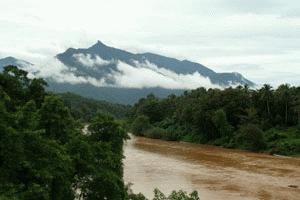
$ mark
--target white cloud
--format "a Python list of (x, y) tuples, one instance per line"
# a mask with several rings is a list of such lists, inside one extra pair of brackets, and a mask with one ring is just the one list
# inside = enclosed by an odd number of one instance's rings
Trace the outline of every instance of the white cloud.
[(99, 56), (94, 56), (94, 59), (91, 54), (84, 54), (80, 53), (78, 54), (74, 54), (73, 57), (80, 63), (84, 66), (93, 68), (94, 67), (99, 66), (97, 67), (102, 66), (108, 65), (114, 63), (114, 61), (111, 61), (103, 59)]
[(214, 88), (219, 88), (219, 86), (212, 84), (209, 78), (202, 77), (198, 72), (191, 74), (177, 74), (174, 72), (164, 68), (160, 68), (153, 64), (147, 61), (144, 63), (140, 63), (135, 60), (135, 66), (130, 65), (123, 62), (118, 62), (117, 68), (119, 72), (113, 72), (112, 76), (116, 82), (116, 86), (123, 87), (138, 88), (161, 87), (171, 89), (194, 89), (199, 87)]
[[(99, 39), (110, 45), (137, 52), (150, 51), (182, 59), (187, 59), (199, 62), (219, 72), (229, 65), (237, 65), (241, 63), (261, 66), (255, 73), (244, 68), (235, 67), (236, 71), (242, 72), (248, 78), (260, 83), (267, 81), (276, 84), (280, 82), (287, 82), (299, 84), (292, 74), (300, 74), (299, 61), (292, 57), (300, 54), (300, 43), (299, 39), (300, 29), (300, 4), (299, 0), (203, 0), (191, 0), (187, 1), (177, 0), (131, 0), (127, 1), (119, 0), (112, 0), (108, 1), (100, 0), (75, 1), (71, 0), (28, 0), (24, 1), (16, 0), (0, 0), (0, 53), (1, 57), (14, 56), (36, 64), (36, 60), (52, 57), (70, 47), (87, 47)], [(266, 80), (259, 74), (267, 74)], [(264, 60), (264, 56), (269, 57)], [(282, 76), (277, 75), (282, 72)]]
[[(23, 68), (28, 71), (31, 77), (33, 76), (52, 80), (59, 83), (82, 84), (90, 84), (97, 87), (112, 87), (135, 88), (141, 88), (160, 87), (170, 89), (194, 89), (200, 87), (200, 86), (208, 88), (220, 88), (220, 86), (212, 84), (209, 78), (203, 77), (197, 72), (190, 74), (177, 74), (174, 72), (164, 68), (158, 68), (155, 64), (145, 61), (145, 63), (141, 63), (137, 61), (134, 61), (134, 66), (120, 61), (115, 61), (118, 70), (108, 74), (106, 76), (97, 78), (88, 76), (76, 75), (76, 69), (72, 68), (66, 66), (54, 57), (53, 59), (44, 60), (33, 65), (23, 65)], [(84, 62), (90, 64), (96, 60), (88, 56)], [(114, 84), (107, 80), (114, 80)]]
[(24, 69), (29, 71), (31, 76), (39, 77), (41, 78), (53, 80), (59, 83), (81, 84), (89, 84), (93, 85), (97, 87), (101, 87), (106, 85), (105, 80), (100, 78), (98, 79), (91, 77), (79, 76), (74, 73), (74, 69), (70, 68), (66, 66), (57, 59), (55, 58), (50, 58), (52, 59), (43, 60), (28, 67), (24, 68)]

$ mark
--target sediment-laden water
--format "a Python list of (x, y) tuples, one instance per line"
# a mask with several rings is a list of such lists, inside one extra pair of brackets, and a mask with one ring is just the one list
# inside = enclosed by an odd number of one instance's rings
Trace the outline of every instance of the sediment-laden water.
[(198, 190), (201, 200), (239, 200), (258, 199), (267, 200), (271, 199), (282, 200), (300, 200), (300, 159), (293, 158), (279, 157), (263, 154), (252, 153), (239, 150), (225, 149), (213, 146), (163, 141), (137, 137), (134, 137), (125, 144), (124, 176), (125, 182), (133, 183), (132, 188), (134, 192), (142, 192), (148, 197), (152, 197), (152, 191), (156, 187), (164, 192), (168, 193), (172, 190), (182, 189), (187, 191)]

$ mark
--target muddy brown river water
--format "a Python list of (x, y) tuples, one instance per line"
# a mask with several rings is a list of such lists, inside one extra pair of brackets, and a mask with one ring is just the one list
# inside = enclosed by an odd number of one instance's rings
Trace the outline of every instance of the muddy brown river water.
[(279, 200), (300, 200), (300, 158), (295, 158), (279, 157), (263, 154), (252, 153), (239, 150), (226, 149), (207, 145), (192, 144), (175, 142), (169, 142), (138, 137), (134, 137), (125, 144), (124, 176), (125, 182), (133, 183), (132, 188), (134, 192), (143, 192), (149, 199), (153, 197), (153, 189), (158, 188), (163, 192), (168, 193), (174, 190), (182, 189), (188, 191), (197, 190), (201, 200), (253, 200), (255, 199), (268, 200), (274, 199)]

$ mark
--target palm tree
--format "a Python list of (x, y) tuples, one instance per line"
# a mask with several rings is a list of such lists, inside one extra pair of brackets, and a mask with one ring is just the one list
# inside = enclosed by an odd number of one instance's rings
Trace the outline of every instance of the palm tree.
[(299, 128), (300, 126), (300, 98), (298, 99), (296, 99), (293, 103), (293, 108), (296, 113), (297, 113), (297, 117), (298, 121), (297, 121)]
[(270, 109), (270, 104), (273, 94), (272, 86), (271, 86), (268, 84), (264, 84), (264, 85), (260, 90), (261, 95), (261, 99), (264, 103), (265, 102), (267, 113), (267, 114), (269, 117), (271, 112)]
[(287, 126), (288, 119), (288, 115), (289, 105), (291, 104), (292, 100), (292, 96), (290, 92), (290, 86), (288, 84), (284, 84), (279, 86), (276, 92), (278, 96), (278, 100), (284, 105), (284, 109), (285, 123)]

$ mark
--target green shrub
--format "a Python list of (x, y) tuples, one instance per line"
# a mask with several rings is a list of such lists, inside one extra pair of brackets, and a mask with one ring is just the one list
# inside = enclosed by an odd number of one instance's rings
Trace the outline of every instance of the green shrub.
[(181, 132), (178, 130), (168, 129), (166, 130), (167, 134), (163, 137), (164, 140), (171, 141), (178, 141), (180, 140), (182, 136), (181, 137)]
[(267, 142), (272, 142), (288, 138), (288, 135), (285, 133), (281, 131), (279, 131), (275, 129), (271, 129), (267, 131), (266, 131), (264, 135), (265, 135), (265, 138)]
[(300, 155), (300, 139), (288, 139), (278, 142), (272, 146), (271, 151), (272, 154), (290, 155)]
[(166, 130), (158, 127), (154, 127), (145, 131), (144, 136), (147, 137), (154, 139), (161, 139), (166, 138), (166, 137), (168, 134)]
[(138, 135), (139, 136), (144, 135), (144, 133), (146, 130), (151, 128), (151, 125), (148, 117), (146, 116), (140, 115), (142, 116), (138, 116), (133, 122), (131, 126), (131, 131), (134, 135)]
[(172, 191), (170, 195), (168, 196), (167, 196), (160, 191), (161, 190), (155, 189), (154, 192), (154, 196), (153, 200), (200, 200), (199, 196), (197, 191), (195, 191), (190, 194), (181, 190), (177, 191)]
[(212, 144), (218, 146), (222, 146), (226, 147), (228, 144), (230, 140), (230, 138), (228, 137), (220, 137), (222, 138), (217, 138), (219, 139), (214, 140)]
[(182, 139), (182, 141), (186, 142), (195, 143), (201, 143), (201, 136), (197, 134), (193, 133), (188, 133), (190, 134), (186, 134)]
[(257, 127), (258, 126), (252, 124), (248, 124), (241, 127), (238, 131), (238, 133), (236, 137), (236, 145), (240, 148), (253, 151), (258, 151), (263, 150), (266, 146), (263, 135), (263, 131)]

